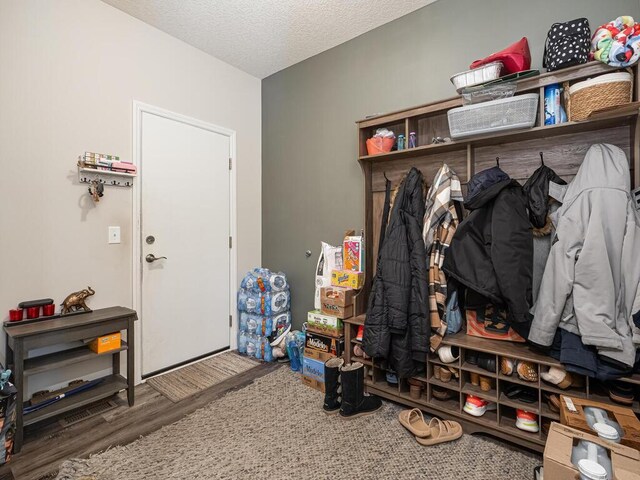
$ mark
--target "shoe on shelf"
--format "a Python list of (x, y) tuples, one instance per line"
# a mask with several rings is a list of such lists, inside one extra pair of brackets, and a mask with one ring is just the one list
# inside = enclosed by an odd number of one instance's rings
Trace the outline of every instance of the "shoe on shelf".
[(364, 330), (364, 325), (360, 325), (358, 328), (357, 334), (355, 340), (362, 342), (363, 338)]
[(439, 366), (435, 367), (439, 368), (440, 374), (440, 381), (441, 381), (447, 384), (450, 380), (451, 382), (452, 374), (451, 370), (445, 367)]
[(466, 362), (472, 365), (477, 365), (478, 359), (478, 352), (474, 351), (467, 351), (465, 356), (466, 360)]
[(511, 376), (513, 374), (514, 368), (514, 361), (511, 359), (507, 357), (502, 357), (500, 361), (500, 373), (507, 376)]
[(470, 372), (470, 380), (471, 384), (475, 386), (479, 386), (480, 384), (480, 374), (475, 372)]
[(396, 388), (398, 384), (398, 378), (396, 372), (392, 370), (387, 370), (386, 373), (386, 381), (388, 385), (388, 386)]
[(538, 374), (536, 366), (534, 363), (527, 361), (519, 360), (516, 364), (516, 370), (519, 378), (526, 381), (533, 382), (538, 382)]
[(442, 345), (437, 351), (440, 360), (444, 363), (451, 363), (457, 360), (459, 356), (459, 351), (458, 347), (447, 345)]
[(431, 392), (433, 397), (438, 400), (447, 400), (453, 398), (453, 392), (445, 388), (435, 387), (437, 386), (432, 386)]
[(477, 365), (485, 370), (492, 373), (496, 373), (496, 359), (494, 355), (486, 354), (479, 354), (477, 361)]
[(441, 367), (438, 365), (434, 365), (433, 368), (433, 377), (438, 380), (441, 380)]
[(634, 396), (634, 391), (632, 385), (622, 382), (618, 382), (614, 381), (607, 384), (609, 396), (611, 400), (617, 403), (629, 406), (633, 404)]
[(521, 430), (529, 432), (536, 433), (539, 431), (538, 419), (536, 414), (524, 410), (518, 409), (516, 411), (516, 427)]
[(494, 410), (498, 407), (494, 402), (490, 402), (478, 397), (471, 395), (467, 395), (465, 403), (463, 410), (467, 413), (473, 416), (479, 417), (485, 414), (489, 410)]
[(564, 390), (565, 390), (571, 386), (573, 382), (573, 378), (570, 373), (563, 368), (557, 367), (551, 367), (548, 371), (540, 373), (540, 376), (544, 381)]
[(342, 366), (340, 373), (340, 380), (342, 388), (342, 396), (340, 408), (340, 416), (343, 418), (353, 418), (374, 413), (382, 407), (382, 403), (381, 398), (364, 393), (364, 365), (358, 361), (350, 364)]
[(545, 398), (547, 402), (548, 406), (551, 411), (555, 413), (559, 413), (561, 405), (559, 396), (556, 394), (545, 393)]
[(364, 351), (364, 350), (361, 345), (357, 344), (354, 344), (353, 349), (353, 354), (358, 357), (363, 357), (361, 358), (367, 359), (369, 358), (367, 354)]
[(494, 380), (491, 378), (480, 375), (479, 378), (479, 385), (481, 390), (485, 392), (487, 392), (494, 388)]

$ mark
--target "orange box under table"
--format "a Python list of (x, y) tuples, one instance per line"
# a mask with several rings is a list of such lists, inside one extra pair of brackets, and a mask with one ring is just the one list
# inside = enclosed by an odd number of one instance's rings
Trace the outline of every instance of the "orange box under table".
[(117, 349), (121, 348), (121, 333), (117, 332), (99, 337), (91, 341), (88, 345), (91, 350), (98, 354), (106, 353), (106, 352)]

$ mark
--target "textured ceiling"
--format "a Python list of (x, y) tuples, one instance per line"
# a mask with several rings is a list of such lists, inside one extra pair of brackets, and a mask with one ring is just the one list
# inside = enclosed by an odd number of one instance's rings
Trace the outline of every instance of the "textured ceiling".
[(436, 0), (102, 0), (107, 3), (151, 25), (259, 78), (263, 78), (431, 3)]

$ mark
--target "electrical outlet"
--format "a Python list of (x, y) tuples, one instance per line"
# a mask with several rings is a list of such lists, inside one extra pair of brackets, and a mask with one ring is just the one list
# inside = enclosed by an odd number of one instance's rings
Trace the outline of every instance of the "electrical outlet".
[(121, 242), (121, 231), (119, 226), (109, 226), (108, 229), (108, 243), (111, 244), (120, 244)]

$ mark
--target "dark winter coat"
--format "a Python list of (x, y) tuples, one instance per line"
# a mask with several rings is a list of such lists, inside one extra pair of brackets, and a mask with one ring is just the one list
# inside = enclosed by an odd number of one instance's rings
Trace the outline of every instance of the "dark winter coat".
[(371, 357), (387, 359), (393, 369), (402, 377), (410, 377), (414, 372), (413, 359), (419, 360), (423, 366), (426, 355), (429, 350), (430, 327), (428, 319), (428, 290), (426, 253), (422, 233), (425, 209), (424, 182), (422, 173), (413, 167), (402, 181), (396, 191), (385, 235), (379, 247), (377, 271), (372, 285), (366, 317), (363, 344), (365, 352)]
[(528, 333), (532, 300), (533, 237), (526, 207), (527, 201), (520, 184), (496, 166), (478, 173), (470, 179), (465, 207), (471, 212), (456, 231), (443, 266), (444, 272), (468, 288), (480, 294), (499, 307), (506, 307), (508, 314), (507, 318), (513, 329), (522, 335)]

